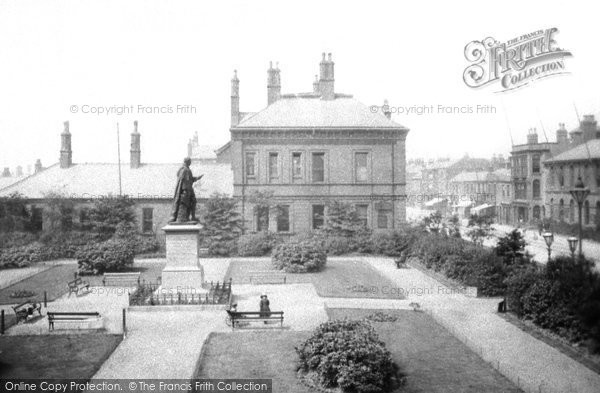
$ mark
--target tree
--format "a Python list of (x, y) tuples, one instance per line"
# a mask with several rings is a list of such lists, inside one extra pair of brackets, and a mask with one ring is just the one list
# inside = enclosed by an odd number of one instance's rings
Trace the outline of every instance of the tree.
[(116, 230), (118, 224), (122, 223), (129, 224), (135, 224), (136, 220), (135, 214), (133, 209), (134, 201), (126, 196), (118, 196), (120, 197), (103, 198), (95, 200), (93, 206), (90, 210), (89, 214), (91, 223), (93, 228), (100, 232), (113, 234)]
[(44, 194), (44, 199), (46, 206), (46, 218), (48, 225), (46, 232), (55, 233), (68, 231), (72, 229), (72, 220), (74, 209), (74, 202), (62, 193), (52, 191)]
[(18, 230), (28, 230), (31, 219), (30, 213), (27, 207), (26, 200), (24, 196), (18, 192), (14, 192), (7, 197), (0, 198), (0, 232), (6, 232)]
[(323, 227), (320, 229), (327, 235), (350, 237), (361, 233), (367, 229), (363, 222), (360, 218), (354, 206), (348, 203), (344, 203), (339, 201), (334, 201), (328, 205), (327, 215)]
[(443, 228), (443, 217), (441, 212), (440, 211), (436, 211), (432, 213), (429, 216), (424, 218), (422, 223), (430, 232), (435, 233), (440, 233), (442, 228)]
[(516, 265), (514, 264), (522, 265), (528, 262), (530, 259), (529, 255), (525, 252), (526, 242), (522, 234), (518, 229), (514, 229), (513, 231), (498, 239), (495, 249), (497, 255), (502, 257), (506, 266)]
[(474, 243), (481, 245), (485, 239), (491, 237), (493, 230), (491, 226), (493, 219), (491, 216), (479, 215), (471, 215), (469, 219), (468, 226), (467, 236), (471, 238)]
[(208, 200), (206, 204), (206, 212), (201, 220), (203, 227), (201, 232), (204, 235), (211, 255), (229, 255), (235, 251), (235, 242), (242, 233), (243, 225), (243, 221), (236, 209), (237, 201), (223, 194), (214, 194)]

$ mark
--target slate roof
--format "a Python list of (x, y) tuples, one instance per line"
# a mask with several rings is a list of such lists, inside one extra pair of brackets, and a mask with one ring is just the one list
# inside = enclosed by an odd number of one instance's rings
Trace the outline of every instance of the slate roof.
[(545, 161), (546, 163), (561, 162), (580, 161), (584, 161), (589, 159), (593, 159), (595, 160), (600, 159), (600, 139), (593, 139), (577, 146), (562, 153), (557, 155), (550, 159)]
[(24, 176), (18, 176), (20, 177), (13, 176), (9, 176), (11, 177), (0, 177), (0, 190), (1, 190), (6, 187), (7, 187), (16, 182), (25, 178)]
[(332, 100), (324, 100), (318, 97), (308, 96), (288, 95), (282, 97), (278, 100), (261, 111), (246, 117), (236, 126), (231, 128), (238, 130), (264, 128), (372, 128), (395, 129), (407, 129), (401, 125), (389, 119), (381, 112), (380, 108), (373, 114), (371, 108), (350, 97), (337, 97)]
[[(0, 196), (6, 196), (17, 191), (32, 199), (43, 198), (47, 192), (57, 192), (68, 197), (86, 199), (113, 196), (119, 195), (118, 165), (111, 163), (85, 163), (76, 164), (64, 169), (58, 164), (49, 167), (10, 186), (0, 190)], [(121, 173), (123, 194), (135, 199), (172, 199), (176, 182), (176, 174), (182, 164), (142, 164), (138, 169), (132, 169), (129, 164), (121, 164)], [(216, 192), (232, 195), (233, 191), (233, 175), (230, 164), (204, 163), (193, 163), (191, 167), (194, 175), (204, 174), (203, 178), (195, 184), (196, 198), (202, 198), (208, 197)]]

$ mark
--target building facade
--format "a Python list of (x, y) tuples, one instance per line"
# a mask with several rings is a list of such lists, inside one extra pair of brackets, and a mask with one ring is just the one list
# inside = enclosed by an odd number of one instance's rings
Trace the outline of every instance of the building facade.
[[(72, 134), (69, 129), (69, 123), (65, 122), (61, 140), (61, 146), (59, 162), (0, 190), (0, 197), (6, 197), (17, 191), (26, 198), (31, 212), (34, 227), (39, 230), (48, 229), (48, 204), (53, 197), (68, 198), (73, 204), (71, 223), (85, 225), (89, 219), (89, 211), (96, 199), (115, 198), (120, 195), (127, 196), (134, 201), (134, 210), (139, 231), (150, 236), (161, 238), (165, 235), (161, 229), (171, 219), (173, 197), (178, 171), (182, 164), (177, 162), (163, 164), (141, 162), (141, 135), (136, 121), (131, 136), (130, 162), (121, 164), (111, 163), (74, 163), (71, 145)], [(218, 163), (214, 160), (196, 160), (191, 167), (194, 174), (204, 174), (203, 179), (194, 185), (197, 201), (198, 216), (202, 215), (203, 205), (212, 194), (219, 193), (231, 196), (233, 191), (233, 178), (230, 164)]]
[(544, 204), (546, 208), (546, 217), (555, 221), (573, 224), (578, 223), (578, 206), (569, 192), (575, 185), (577, 180), (580, 176), (584, 184), (591, 192), (583, 204), (582, 215), (582, 224), (587, 227), (600, 228), (600, 130), (594, 117), (586, 114), (578, 130), (572, 132), (576, 146), (544, 162), (544, 166), (546, 170), (546, 191), (544, 195)]
[[(239, 112), (239, 80), (236, 74), (232, 80), (230, 144), (223, 152), (231, 158), (234, 179), (233, 194), (240, 202), (240, 209), (249, 231), (268, 230), (281, 233), (295, 233), (311, 231), (323, 225), (328, 205), (335, 200), (353, 204), (368, 227), (378, 230), (393, 229), (405, 221), (406, 194), (405, 167), (405, 140), (409, 129), (392, 121), (390, 113), (373, 113), (370, 108), (348, 95), (335, 92), (334, 81), (334, 62), (324, 54), (320, 66), (320, 77), (313, 84), (313, 92), (281, 95), (280, 69), (272, 66), (268, 69), (267, 98), (268, 106), (260, 112), (250, 114)], [(257, 193), (268, 194), (278, 209), (265, 209), (253, 201)]]

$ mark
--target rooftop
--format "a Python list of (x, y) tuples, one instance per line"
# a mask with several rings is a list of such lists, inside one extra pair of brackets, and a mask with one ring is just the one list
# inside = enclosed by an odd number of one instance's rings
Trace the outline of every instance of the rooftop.
[(577, 146), (562, 153), (557, 155), (551, 159), (544, 161), (547, 163), (558, 162), (581, 161), (589, 160), (591, 159), (596, 160), (600, 159), (600, 139), (593, 139)]
[(285, 95), (261, 111), (248, 116), (232, 129), (284, 128), (361, 128), (396, 129), (409, 130), (403, 126), (389, 119), (381, 111), (381, 106), (374, 112), (371, 107), (366, 106), (352, 97), (337, 95), (335, 99), (325, 100), (315, 96), (297, 95)]
[[(86, 163), (75, 164), (68, 168), (60, 168), (59, 164), (55, 164), (40, 172), (28, 177), (0, 190), (0, 197), (9, 195), (14, 192), (18, 192), (31, 199), (40, 199), (50, 192), (56, 192), (71, 198), (92, 199), (119, 195), (119, 175), (118, 164), (108, 163)], [(137, 169), (130, 168), (129, 164), (121, 164), (122, 193), (136, 199), (172, 199), (176, 183), (177, 172), (182, 164), (143, 164)], [(233, 191), (233, 175), (229, 164), (203, 163), (194, 163), (190, 166), (195, 175), (204, 174), (204, 178), (195, 184), (196, 198), (206, 198), (216, 192), (232, 195)]]

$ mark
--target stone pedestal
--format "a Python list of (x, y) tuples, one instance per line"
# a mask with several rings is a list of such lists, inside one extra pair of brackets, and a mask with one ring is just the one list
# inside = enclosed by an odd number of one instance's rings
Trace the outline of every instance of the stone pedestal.
[(205, 294), (209, 291), (202, 287), (204, 280), (203, 269), (199, 261), (200, 251), (199, 249), (201, 224), (169, 224), (162, 228), (166, 235), (166, 255), (167, 263), (162, 273), (161, 293), (184, 293), (188, 295), (197, 294)]

